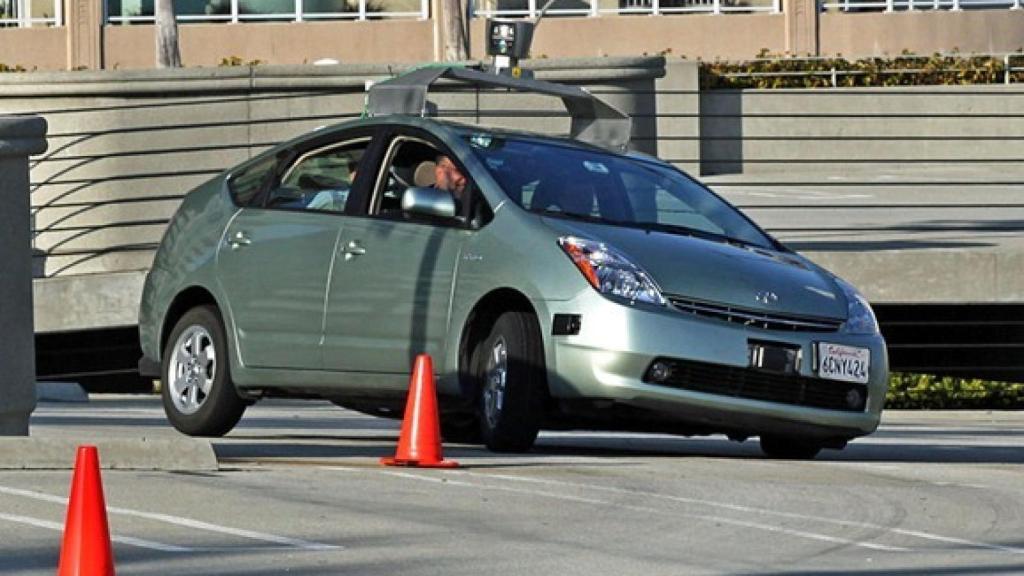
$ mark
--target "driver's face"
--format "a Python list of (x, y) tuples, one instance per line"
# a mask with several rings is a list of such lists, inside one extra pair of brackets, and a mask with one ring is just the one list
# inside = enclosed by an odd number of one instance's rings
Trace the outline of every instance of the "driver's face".
[(435, 174), (436, 188), (446, 190), (452, 193), (456, 198), (460, 198), (466, 186), (467, 181), (465, 177), (454, 163), (448, 157), (444, 157), (436, 163)]

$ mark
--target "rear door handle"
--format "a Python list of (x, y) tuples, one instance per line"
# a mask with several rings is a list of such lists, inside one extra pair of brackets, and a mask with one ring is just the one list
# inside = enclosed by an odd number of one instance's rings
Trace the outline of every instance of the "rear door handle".
[(345, 245), (342, 252), (346, 261), (350, 260), (358, 256), (364, 255), (366, 253), (366, 249), (362, 247), (357, 240), (352, 240)]
[(252, 242), (250, 238), (242, 231), (237, 231), (234, 235), (229, 237), (226, 241), (233, 251), (241, 247), (250, 245)]

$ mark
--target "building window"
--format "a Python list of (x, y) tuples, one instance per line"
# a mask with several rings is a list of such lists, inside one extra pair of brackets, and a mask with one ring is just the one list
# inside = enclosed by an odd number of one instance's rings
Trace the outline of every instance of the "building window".
[(1024, 8), (1024, 0), (818, 0), (820, 10), (830, 12), (887, 12), (929, 10), (946, 10), (955, 11), (977, 9), (1008, 9), (1019, 10)]
[[(781, 11), (781, 0), (555, 0), (545, 16), (598, 16), (608, 14), (643, 14), (652, 15), (683, 13), (753, 13), (760, 12), (777, 13)], [(536, 17), (545, 4), (547, 0), (471, 0), (473, 15), (481, 17)]]
[(63, 25), (62, 0), (0, 0), (0, 27), (47, 27)]
[[(329, 20), (395, 18), (408, 18), (427, 19), (429, 15), (429, 0), (173, 0), (179, 23), (200, 22), (263, 22), (274, 21), (283, 22)], [(154, 0), (107, 0), (107, 22), (115, 24), (150, 23), (154, 22)]]

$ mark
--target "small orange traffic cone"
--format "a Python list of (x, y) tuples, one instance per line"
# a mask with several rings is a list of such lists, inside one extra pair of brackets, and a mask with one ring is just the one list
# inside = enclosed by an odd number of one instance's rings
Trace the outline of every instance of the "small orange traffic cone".
[(381, 458), (381, 464), (389, 466), (403, 466), (433, 468), (450, 468), (459, 467), (457, 462), (443, 459), (442, 452), (440, 427), (433, 370), (431, 357), (426, 354), (421, 354), (416, 357), (395, 458)]
[(58, 572), (58, 576), (115, 576), (114, 564), (99, 466), (98, 452), (96, 446), (79, 446), (73, 475)]

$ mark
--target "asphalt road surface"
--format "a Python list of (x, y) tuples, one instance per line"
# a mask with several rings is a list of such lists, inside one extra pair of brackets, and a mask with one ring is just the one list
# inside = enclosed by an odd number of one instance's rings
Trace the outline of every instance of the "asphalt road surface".
[[(763, 459), (754, 441), (736, 445), (724, 439), (582, 432), (543, 434), (535, 451), (525, 455), (495, 455), (475, 446), (447, 445), (445, 456), (459, 460), (464, 468), (448, 471), (379, 467), (377, 458), (394, 452), (398, 423), (359, 415), (323, 402), (268, 401), (253, 407), (231, 436), (214, 442), (221, 470), (211, 473), (104, 471), (103, 476), (118, 574), (299, 574), (524, 574), (528, 575), (661, 574), (1024, 574), (1024, 412), (888, 412), (878, 433), (808, 462)], [(70, 475), (69, 471), (13, 471), (0, 473), (0, 574), (52, 575), (56, 568)], [(33, 436), (174, 437), (155, 398), (100, 397), (87, 404), (41, 404), (33, 418)]]

